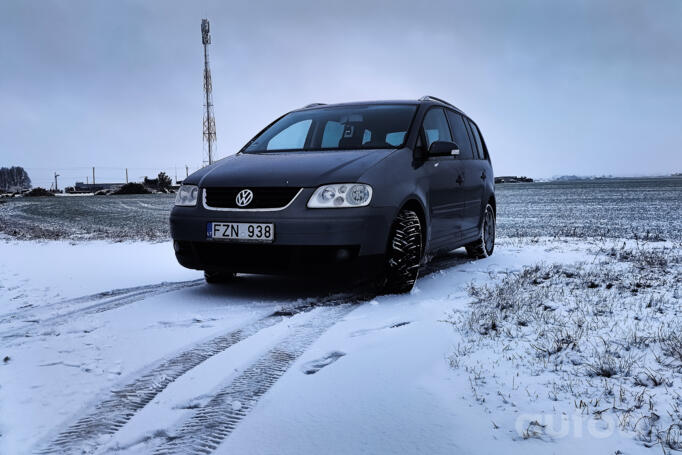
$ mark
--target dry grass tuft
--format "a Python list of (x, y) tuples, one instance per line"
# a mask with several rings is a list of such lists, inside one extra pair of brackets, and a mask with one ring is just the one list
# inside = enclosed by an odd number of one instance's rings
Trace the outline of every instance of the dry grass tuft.
[[(681, 447), (682, 401), (674, 390), (682, 390), (682, 263), (678, 248), (638, 241), (635, 245), (625, 243), (608, 248), (601, 247), (590, 261), (574, 264), (537, 264), (481, 284), (470, 284), (468, 292), (473, 299), (466, 313), (454, 315), (448, 320), (462, 333), (467, 349), (452, 354), (451, 366), (467, 368), (468, 359), (481, 350), (498, 354), (490, 368), (478, 375), (493, 377), (500, 363), (506, 361), (512, 371), (523, 371), (527, 378), (553, 376), (542, 380), (548, 390), (527, 390), (527, 402), (542, 396), (549, 397), (552, 402), (580, 403), (579, 412), (600, 416), (606, 412), (616, 416), (621, 429), (634, 432), (645, 445), (661, 444), (664, 448), (677, 450)], [(523, 436), (530, 438), (542, 437), (542, 428), (535, 425), (528, 428)], [(513, 392), (503, 390), (497, 393), (506, 397)], [(477, 387), (477, 396), (484, 396), (484, 391)]]

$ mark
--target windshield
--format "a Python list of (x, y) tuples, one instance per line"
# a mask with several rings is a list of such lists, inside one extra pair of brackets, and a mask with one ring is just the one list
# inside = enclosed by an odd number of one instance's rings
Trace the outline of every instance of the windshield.
[(247, 153), (258, 153), (282, 151), (381, 149), (392, 149), (401, 147), (405, 141), (407, 132), (417, 109), (417, 105), (356, 105), (346, 106), (319, 108), (289, 113), (276, 122), (259, 135), (243, 150)]

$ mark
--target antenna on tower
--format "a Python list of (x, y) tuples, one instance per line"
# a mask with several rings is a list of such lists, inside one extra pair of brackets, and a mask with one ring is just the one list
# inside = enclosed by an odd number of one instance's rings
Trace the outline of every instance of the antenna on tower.
[(205, 112), (203, 120), (203, 140), (207, 143), (208, 161), (209, 165), (213, 163), (213, 150), (215, 145), (216, 139), (215, 120), (213, 110), (211, 73), (209, 65), (208, 47), (211, 43), (210, 26), (208, 19), (202, 19), (201, 25), (202, 37), (202, 42), (204, 49), (204, 81), (205, 103)]

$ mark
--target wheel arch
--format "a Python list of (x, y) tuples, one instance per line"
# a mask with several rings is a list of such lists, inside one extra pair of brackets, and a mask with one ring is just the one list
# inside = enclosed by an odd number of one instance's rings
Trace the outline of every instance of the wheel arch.
[(494, 193), (492, 193), (489, 197), (487, 203), (491, 205), (493, 209), (495, 216), (497, 215), (496, 200)]
[(489, 192), (486, 198), (485, 194), (481, 201), (480, 211), (478, 223), (477, 225), (479, 230), (482, 228), (484, 218), (487, 205), (490, 204), (492, 207), (496, 219), (497, 215), (496, 199), (495, 196), (494, 191)]
[(420, 223), (422, 227), (422, 240), (421, 238), (422, 248), (421, 255), (424, 256), (426, 249), (427, 241), (429, 230), (429, 224), (427, 218), (426, 211), (421, 201), (416, 197), (411, 197), (406, 200), (403, 203), (396, 214), (403, 210), (410, 210), (414, 211), (417, 215), (419, 219)]

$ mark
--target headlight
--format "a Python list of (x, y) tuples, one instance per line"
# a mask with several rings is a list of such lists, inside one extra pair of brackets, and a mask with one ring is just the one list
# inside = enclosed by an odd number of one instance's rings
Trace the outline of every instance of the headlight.
[(307, 206), (309, 208), (330, 208), (361, 207), (366, 206), (370, 203), (372, 196), (372, 187), (366, 184), (354, 183), (348, 183), (346, 184), (335, 184), (325, 185), (317, 188), (309, 200)]
[(181, 185), (176, 195), (175, 202), (175, 206), (195, 206), (197, 202), (199, 190), (198, 186), (194, 185)]

